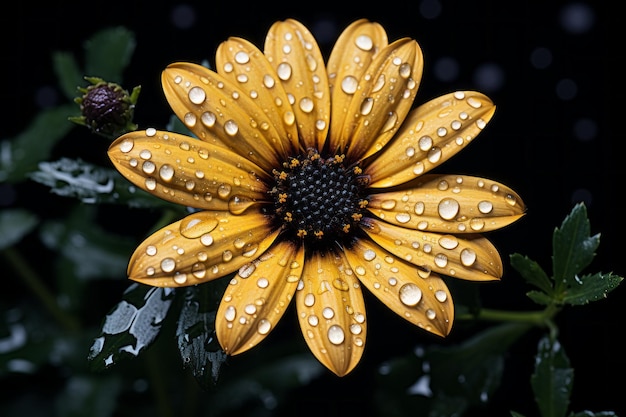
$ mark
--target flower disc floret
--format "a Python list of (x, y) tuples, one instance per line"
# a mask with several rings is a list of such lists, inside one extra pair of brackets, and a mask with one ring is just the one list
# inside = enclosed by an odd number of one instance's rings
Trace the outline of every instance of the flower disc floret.
[(369, 202), (364, 194), (367, 181), (358, 165), (350, 167), (344, 165), (345, 155), (337, 155), (325, 158), (312, 148), (307, 154), (294, 158), (284, 163), (283, 170), (274, 170), (275, 185), (270, 193), (274, 199), (275, 220), (296, 237), (313, 244), (326, 242), (330, 240), (344, 240), (350, 236), (363, 216), (363, 211)]

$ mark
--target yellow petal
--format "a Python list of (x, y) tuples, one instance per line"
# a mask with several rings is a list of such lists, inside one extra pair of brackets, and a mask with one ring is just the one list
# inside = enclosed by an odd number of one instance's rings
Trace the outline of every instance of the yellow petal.
[(264, 52), (274, 69), (285, 90), (290, 97), (296, 120), (284, 120), (288, 122), (296, 122), (304, 150), (311, 147), (319, 150), (323, 148), (329, 127), (330, 117), (330, 93), (327, 74), (322, 54), (315, 39), (308, 29), (298, 21), (290, 19), (273, 24), (268, 33), (265, 41)]
[(363, 353), (366, 337), (366, 320), (364, 300), (359, 283), (350, 269), (346, 259), (339, 253), (329, 251), (325, 253), (315, 252), (306, 260), (301, 282), (296, 293), (296, 303), (301, 330), (310, 349), (320, 362), (339, 376), (346, 375), (357, 365)]
[(175, 287), (193, 285), (219, 278), (238, 269), (263, 254), (276, 238), (280, 230), (273, 230), (265, 216), (256, 210), (249, 210), (244, 216), (238, 216), (225, 212), (217, 212), (203, 211), (192, 214), (156, 232), (146, 239), (136, 250), (132, 256), (128, 268), (129, 278), (148, 285), (163, 287)]
[(444, 162), (471, 142), (486, 125), (495, 111), (495, 107), (489, 98), (480, 93), (468, 91), (460, 91), (439, 97), (413, 110), (386, 148), (375, 156), (364, 171), (371, 178), (370, 187), (389, 187), (404, 183), (421, 175)]
[[(339, 143), (347, 143), (347, 156), (351, 161), (365, 158), (379, 151), (392, 137), (404, 120), (412, 105), (421, 79), (423, 65), (421, 49), (415, 40), (405, 38), (394, 42), (383, 49), (375, 58), (363, 76), (358, 82), (352, 98), (346, 111), (343, 128), (332, 135), (339, 134)], [(347, 82), (341, 86), (348, 91)]]
[(256, 260), (241, 267), (238, 273), (231, 281), (225, 292), (216, 315), (216, 331), (218, 340), (226, 354), (234, 355), (244, 352), (258, 344), (274, 329), (288, 306), (294, 294), (301, 275), (304, 263), (304, 247), (290, 242), (284, 241), (277, 243)]
[(135, 185), (163, 199), (183, 205), (197, 208), (215, 210), (230, 210), (238, 215), (258, 201), (266, 198), (266, 186), (263, 180), (269, 179), (264, 171), (244, 157), (227, 149), (209, 145), (201, 141), (179, 134), (149, 129), (127, 133), (116, 140), (109, 147), (108, 154), (116, 169)]
[(216, 65), (218, 73), (229, 80), (254, 101), (259, 108), (263, 109), (282, 142), (278, 142), (282, 148), (282, 153), (285, 157), (294, 155), (300, 149), (297, 126), (294, 122), (294, 114), (288, 97), (281, 85), (272, 66), (260, 50), (254, 45), (244, 39), (232, 37), (218, 46), (216, 57)]
[(342, 154), (349, 141), (349, 136), (345, 137), (341, 134), (344, 129), (344, 123), (349, 117), (348, 110), (359, 82), (363, 77), (371, 62), (388, 43), (387, 35), (384, 29), (380, 24), (370, 22), (365, 19), (360, 19), (349, 25), (340, 35), (332, 51), (327, 64), (332, 100), (331, 132), (329, 138), (331, 152)]
[(408, 229), (390, 224), (379, 220), (369, 218), (362, 221), (363, 228), (373, 241), (397, 257), (413, 264), (426, 271), (431, 271), (458, 278), (477, 281), (496, 280), (501, 278), (503, 269), (502, 262), (497, 250), (489, 240), (479, 235), (467, 235), (460, 237), (449, 234), (431, 233)]
[(162, 83), (167, 100), (178, 117), (198, 138), (208, 143), (226, 147), (253, 161), (259, 166), (268, 171), (277, 166), (285, 159), (282, 154), (283, 142), (264, 111), (243, 91), (220, 75), (202, 66), (190, 63), (175, 63), (168, 66), (162, 73)]
[(498, 182), (476, 177), (456, 175), (441, 175), (429, 174), (421, 177), (401, 188), (393, 191), (372, 194), (369, 198), (368, 210), (373, 214), (387, 222), (407, 228), (440, 233), (474, 233), (495, 230), (510, 224), (524, 215), (526, 209), (522, 200), (512, 189)]
[(345, 252), (348, 261), (357, 278), (380, 300), (394, 312), (408, 321), (436, 335), (445, 336), (450, 332), (454, 317), (454, 307), (451, 296), (447, 287), (442, 279), (434, 273), (420, 269), (397, 258), (374, 243), (363, 239), (358, 241)]

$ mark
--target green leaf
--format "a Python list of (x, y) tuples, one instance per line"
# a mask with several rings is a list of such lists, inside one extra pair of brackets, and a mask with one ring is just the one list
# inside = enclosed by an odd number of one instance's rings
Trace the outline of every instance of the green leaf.
[(542, 417), (564, 417), (568, 409), (571, 392), (574, 376), (574, 371), (570, 366), (569, 360), (561, 344), (557, 341), (551, 341), (549, 337), (545, 336), (538, 342), (538, 349), (535, 362), (535, 369), (534, 373), (531, 377), (531, 384), (540, 413)]
[(53, 61), (53, 66), (59, 82), (59, 84), (64, 94), (69, 100), (73, 100), (78, 94), (78, 87), (82, 86), (86, 83), (74, 56), (70, 53), (66, 52), (55, 52), (52, 57)]
[(10, 247), (17, 243), (26, 235), (33, 230), (39, 220), (35, 214), (23, 209), (5, 209), (0, 211), (0, 235), (2, 238), (0, 241), (0, 250)]
[[(185, 299), (180, 314), (177, 326), (176, 335), (180, 352), (184, 366), (190, 368), (199, 385), (207, 389), (210, 381), (217, 381), (221, 365), (226, 361), (226, 355), (217, 342), (215, 331), (215, 319), (217, 307), (225, 286), (228, 282), (227, 278), (196, 286), (185, 288)], [(215, 288), (217, 284), (219, 289)]]
[(102, 370), (124, 360), (135, 357), (152, 344), (159, 334), (162, 324), (168, 313), (175, 291), (170, 288), (153, 287), (141, 284), (134, 283), (125, 292), (122, 299), (105, 318), (100, 335), (95, 340), (90, 350), (88, 358), (91, 362), (92, 370)]
[(481, 404), (491, 397), (499, 385), (504, 367), (504, 355), (510, 346), (532, 326), (524, 323), (506, 323), (486, 329), (459, 345), (429, 352), (426, 357), (432, 369), (431, 382), (430, 386), (434, 394), (440, 397), (443, 393), (446, 398), (455, 397), (465, 397), (469, 404)]
[(69, 104), (41, 111), (30, 124), (27, 129), (11, 140), (0, 141), (0, 182), (16, 183), (26, 179), (28, 173), (36, 169), (39, 162), (47, 158), (51, 150), (56, 143), (70, 132), (75, 125), (68, 120), (68, 116), (76, 112), (75, 104)]
[(537, 291), (529, 291), (526, 295), (537, 304), (546, 305), (550, 305), (554, 303), (553, 297), (543, 292)]
[(518, 254), (512, 254), (510, 257), (510, 262), (513, 267), (528, 283), (537, 287), (547, 294), (551, 294), (553, 291), (552, 282), (546, 273), (539, 265), (539, 264), (525, 256)]
[(574, 207), (572, 211), (565, 219), (560, 228), (555, 229), (553, 236), (553, 277), (558, 295), (567, 285), (573, 285), (578, 284), (577, 279), (577, 275), (586, 267), (590, 264), (595, 255), (595, 251), (599, 244), (599, 234), (590, 238), (590, 225), (587, 216), (586, 208), (584, 204), (580, 203)]
[(134, 34), (130, 31), (123, 27), (114, 27), (100, 31), (90, 38), (84, 45), (86, 54), (85, 73), (88, 76), (96, 76), (111, 82), (122, 83), (122, 73), (129, 63), (136, 45)]
[(76, 198), (87, 204), (124, 204), (134, 208), (173, 208), (182, 212), (183, 207), (156, 197), (132, 185), (115, 170), (103, 168), (77, 159), (62, 158), (53, 162), (39, 162), (38, 170), (29, 175), (32, 180), (50, 187), (52, 193), (67, 197)]
[(574, 305), (582, 305), (587, 304), (592, 301), (597, 301), (606, 298), (608, 293), (617, 287), (622, 282), (623, 277), (615, 275), (611, 273), (606, 274), (598, 273), (586, 275), (580, 277), (576, 276), (576, 280), (579, 284), (568, 287), (567, 291), (563, 299), (563, 303)]

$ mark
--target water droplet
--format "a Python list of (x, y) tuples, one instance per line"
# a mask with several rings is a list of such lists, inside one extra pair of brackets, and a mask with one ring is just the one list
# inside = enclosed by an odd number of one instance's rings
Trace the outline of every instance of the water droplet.
[(237, 124), (234, 120), (229, 120), (225, 122), (224, 127), (224, 131), (230, 136), (234, 136), (238, 134), (239, 128)]
[(460, 255), (460, 259), (462, 264), (467, 267), (472, 266), (475, 262), (477, 258), (477, 255), (475, 251), (471, 249), (466, 248), (461, 251)]
[(445, 291), (441, 290), (437, 290), (436, 292), (435, 290), (435, 297), (438, 301), (443, 303), (444, 302), (447, 300), (447, 294)]
[(228, 321), (232, 321), (235, 319), (236, 315), (236, 310), (234, 306), (228, 306), (225, 311), (224, 316), (224, 318)]
[(120, 151), (124, 153), (128, 153), (129, 152), (133, 149), (134, 145), (134, 141), (130, 139), (125, 139), (119, 146)]
[(490, 213), (493, 209), (493, 204), (490, 202), (485, 200), (478, 202), (478, 208), (481, 213), (485, 214)]
[(159, 171), (159, 175), (162, 180), (167, 182), (171, 181), (174, 175), (174, 170), (172, 166), (168, 164), (163, 164), (165, 165), (162, 165)]
[(422, 136), (418, 141), (418, 145), (421, 151), (427, 151), (431, 149), (433, 145), (433, 141), (431, 137), (429, 136)]
[(451, 250), (456, 248), (459, 244), (459, 242), (456, 237), (455, 237), (451, 235), (447, 235), (441, 237), (438, 242), (441, 247)]
[(162, 271), (168, 273), (173, 271), (175, 267), (176, 263), (174, 259), (170, 258), (164, 258), (161, 262), (161, 267)]
[(441, 253), (438, 253), (434, 258), (435, 265), (436, 265), (440, 268), (444, 268), (448, 263), (448, 259), (446, 255)]
[(373, 107), (374, 102), (373, 98), (370, 97), (366, 97), (362, 102), (360, 107), (360, 111), (361, 115), (368, 115), (371, 111)]
[(210, 232), (216, 228), (218, 224), (218, 221), (214, 219), (204, 219), (199, 217), (195, 217), (189, 216), (181, 221), (180, 226), (180, 233), (185, 237), (192, 239), (197, 238), (205, 234)]
[(356, 92), (358, 85), (358, 81), (355, 77), (351, 76), (347, 76), (342, 80), (341, 85), (342, 91), (347, 94), (353, 94)]
[(422, 292), (419, 287), (415, 284), (411, 283), (407, 283), (400, 288), (399, 293), (399, 297), (401, 302), (406, 305), (412, 307), (418, 304), (422, 297)]
[(305, 97), (300, 100), (300, 104), (299, 105), (301, 110), (306, 113), (310, 113), (313, 109), (314, 107), (314, 103), (310, 98), (306, 97)]
[(438, 212), (440, 217), (446, 220), (450, 220), (454, 219), (457, 215), (459, 211), (460, 207), (459, 203), (455, 200), (450, 198), (445, 198), (440, 201), (438, 208)]
[(373, 41), (371, 37), (366, 35), (359, 35), (355, 40), (355, 45), (360, 49), (364, 51), (371, 51), (374, 45)]
[(237, 62), (239, 64), (245, 64), (249, 62), (250, 58), (248, 54), (244, 51), (239, 51), (235, 54), (234, 58), (236, 63)]
[(232, 187), (228, 184), (221, 184), (218, 188), (218, 196), (223, 199), (226, 199), (230, 194), (232, 190)]
[(328, 328), (327, 336), (330, 342), (335, 345), (338, 345), (344, 342), (345, 338), (345, 335), (343, 330), (340, 326), (336, 325), (333, 325)]
[(213, 127), (216, 121), (216, 115), (210, 111), (206, 111), (201, 114), (201, 122), (207, 127)]
[(271, 329), (271, 323), (266, 319), (261, 319), (258, 324), (257, 327), (257, 331), (259, 334), (264, 335), (268, 333)]
[(154, 128), (147, 128), (145, 132), (146, 136), (151, 137), (155, 136), (157, 132), (158, 131)]
[(206, 98), (206, 94), (204, 90), (202, 88), (195, 86), (190, 89), (188, 94), (189, 100), (193, 103), (198, 105), (203, 103), (204, 102)]
[(323, 317), (327, 319), (331, 319), (334, 317), (335, 313), (333, 309), (329, 307), (325, 307), (322, 311), (322, 313)]
[(305, 295), (304, 300), (304, 305), (308, 307), (312, 307), (315, 303), (315, 298), (314, 294), (310, 293), (309, 293)]
[(278, 65), (277, 72), (278, 77), (282, 80), (284, 81), (289, 80), (292, 74), (292, 68), (289, 63), (283, 62), (282, 63)]

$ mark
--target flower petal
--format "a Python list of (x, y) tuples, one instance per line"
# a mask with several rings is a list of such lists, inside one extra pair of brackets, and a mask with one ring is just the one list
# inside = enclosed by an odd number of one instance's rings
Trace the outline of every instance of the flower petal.
[(218, 309), (216, 319), (216, 331), (218, 340), (226, 354), (234, 355), (244, 352), (256, 345), (266, 337), (275, 327), (283, 315), (295, 292), (301, 275), (304, 263), (304, 247), (287, 241), (277, 243), (256, 260), (241, 267), (237, 275), (231, 280)]
[[(330, 93), (327, 74), (322, 54), (315, 39), (308, 29), (298, 21), (290, 19), (274, 23), (268, 32), (265, 42), (264, 52), (270, 62), (274, 67), (276, 73), (289, 97), (295, 113), (295, 118), (304, 150), (310, 147), (320, 150), (323, 148), (329, 127), (330, 117)], [(287, 123), (295, 121), (284, 119)]]
[(128, 270), (129, 278), (148, 285), (163, 287), (176, 287), (193, 285), (219, 278), (238, 269), (265, 252), (276, 238), (280, 230), (273, 230), (265, 216), (256, 210), (249, 210), (245, 216), (237, 216), (227, 212), (219, 212), (203, 211), (192, 214), (156, 232), (146, 239), (134, 252), (129, 263)]
[(468, 176), (427, 174), (401, 188), (391, 191), (372, 194), (369, 198), (368, 210), (373, 214), (387, 222), (407, 228), (440, 233), (474, 233), (495, 230), (510, 224), (524, 215), (526, 208), (520, 197), (510, 188), (497, 182), (481, 178)]
[(159, 197), (172, 202), (201, 209), (214, 210), (229, 210), (238, 215), (259, 200), (263, 201), (266, 197), (266, 186), (264, 182), (268, 177), (263, 170), (242, 156), (227, 149), (209, 145), (203, 142), (184, 135), (152, 129), (127, 133), (116, 140), (110, 146), (108, 154), (116, 169), (135, 185)]
[(300, 149), (297, 126), (294, 122), (294, 114), (287, 95), (276, 78), (277, 76), (272, 66), (264, 55), (256, 46), (244, 39), (232, 37), (218, 46), (216, 57), (216, 64), (218, 73), (238, 87), (254, 101), (259, 108), (263, 109), (277, 133), (284, 158), (294, 155)]
[(361, 239), (345, 251), (346, 257), (357, 278), (380, 300), (395, 313), (412, 323), (436, 335), (445, 336), (450, 332), (454, 317), (454, 307), (452, 298), (447, 287), (442, 279), (434, 273), (420, 269), (397, 258), (374, 243), (365, 239)]
[(388, 43), (387, 35), (383, 27), (377, 23), (370, 22), (365, 19), (361, 19), (352, 23), (342, 32), (333, 48), (327, 64), (332, 100), (331, 113), (331, 133), (329, 137), (331, 152), (343, 153), (349, 141), (349, 136), (342, 135), (344, 124), (350, 114), (348, 110), (357, 90), (358, 83), (363, 77), (371, 62)]
[(436, 167), (454, 155), (470, 143), (485, 126), (495, 111), (495, 107), (489, 98), (480, 93), (468, 91), (460, 91), (455, 93), (447, 94), (420, 106), (411, 112), (391, 143), (373, 158), (364, 171), (371, 178), (370, 187), (389, 187), (404, 183)]
[(347, 157), (351, 160), (361, 159), (380, 151), (401, 125), (412, 106), (421, 79), (423, 66), (421, 49), (415, 40), (406, 38), (398, 40), (387, 46), (376, 56), (360, 80), (343, 118), (344, 122), (342, 129), (332, 133), (339, 136), (338, 142), (347, 144)]
[(357, 365), (363, 353), (366, 337), (366, 324), (365, 307), (360, 285), (350, 268), (345, 258), (339, 252), (329, 251), (324, 253), (313, 252), (310, 259), (306, 259), (302, 278), (296, 293), (296, 302), (300, 326), (308, 346), (320, 362), (339, 376), (346, 375)]
[(397, 257), (415, 265), (426, 271), (432, 271), (456, 278), (479, 281), (496, 280), (501, 278), (503, 270), (502, 262), (497, 250), (489, 240), (479, 235), (465, 235), (463, 238), (449, 234), (444, 235), (408, 229), (390, 224), (373, 218), (367, 218), (362, 221), (363, 228), (373, 241)]
[(175, 63), (168, 66), (162, 73), (162, 82), (165, 95), (171, 107), (183, 123), (199, 138), (208, 143), (226, 147), (248, 158), (269, 172), (282, 161), (283, 139), (279, 137), (270, 120), (262, 109), (243, 91), (222, 76), (202, 66), (190, 63)]

